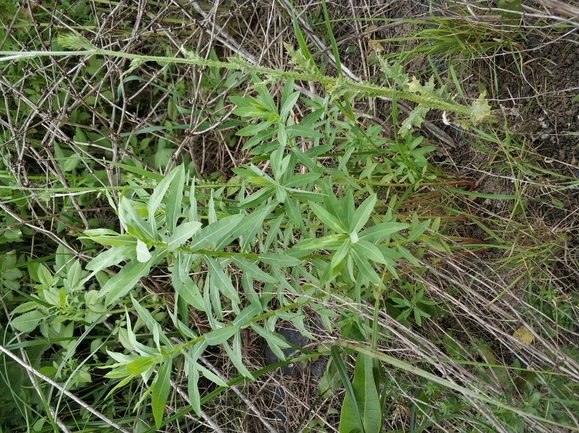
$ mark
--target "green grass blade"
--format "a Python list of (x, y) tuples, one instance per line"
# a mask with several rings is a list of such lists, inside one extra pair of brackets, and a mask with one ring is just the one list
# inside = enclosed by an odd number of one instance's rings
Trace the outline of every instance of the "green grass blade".
[(151, 404), (156, 426), (160, 428), (163, 418), (164, 411), (171, 387), (170, 382), (170, 376), (172, 363), (170, 359), (166, 359), (159, 369), (155, 382), (152, 386), (151, 391), (152, 397)]
[(314, 72), (318, 74), (322, 74), (314, 61), (311, 52), (310, 52), (302, 32), (300, 28), (298, 20), (295, 14), (295, 9), (292, 0), (292, 18), (294, 30), (301, 52), (304, 57), (310, 64), (310, 66), (314, 68)]
[[(358, 422), (357, 427), (360, 432), (364, 432), (364, 428), (352, 385), (349, 379), (348, 373), (346, 368), (341, 358), (339, 350), (337, 346), (333, 346), (331, 349), (331, 353), (332, 359), (335, 364), (343, 384), (345, 388), (347, 397), (351, 403), (352, 414), (352, 418)], [(342, 430), (339, 431), (342, 433)]]

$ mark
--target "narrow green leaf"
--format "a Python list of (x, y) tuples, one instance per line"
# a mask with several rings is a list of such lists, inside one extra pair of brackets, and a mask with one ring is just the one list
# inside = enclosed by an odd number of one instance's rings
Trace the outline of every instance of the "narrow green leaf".
[(212, 194), (209, 198), (207, 213), (209, 226), (210, 225), (218, 221), (215, 205), (214, 194)]
[[(160, 324), (155, 320), (150, 312), (145, 308), (132, 296), (131, 297), (132, 303), (139, 318), (139, 319), (143, 321), (149, 330), (149, 331), (153, 332), (155, 328), (160, 329)], [(167, 346), (172, 346), (171, 341), (162, 332), (159, 337)]]
[[(132, 246), (134, 251), (136, 244), (136, 239), (133, 235), (127, 234), (122, 235), (114, 236), (106, 236), (90, 237), (90, 239), (102, 245), (115, 247), (116, 246), (120, 247), (125, 246)], [(80, 237), (80, 239), (87, 238), (85, 237)]]
[(104, 229), (92, 229), (90, 230), (85, 230), (83, 233), (84, 236), (78, 237), (81, 239), (90, 239), (102, 245), (113, 246), (126, 246), (130, 245), (134, 247), (136, 243), (136, 239), (131, 235), (126, 234), (122, 235), (112, 230)]
[(299, 265), (301, 262), (301, 260), (286, 254), (282, 253), (271, 253), (267, 253), (259, 254), (258, 259), (264, 263), (274, 266), (281, 267), (290, 267)]
[(376, 194), (372, 194), (361, 204), (355, 212), (352, 221), (350, 221), (350, 232), (359, 232), (364, 226), (367, 222), (375, 206), (377, 198)]
[(225, 238), (229, 236), (231, 232), (242, 220), (244, 216), (240, 214), (228, 216), (220, 220), (205, 227), (194, 234), (189, 248), (193, 252), (207, 248), (213, 248)]
[(303, 251), (304, 253), (308, 253), (312, 251), (323, 249), (327, 249), (332, 250), (337, 249), (350, 237), (343, 234), (330, 234), (332, 235), (327, 235), (320, 238), (315, 238), (305, 239), (301, 241), (291, 249), (298, 251)]
[(157, 361), (157, 357), (143, 357), (136, 360), (129, 362), (125, 367), (126, 371), (132, 375), (137, 376), (145, 372), (155, 365)]
[(155, 188), (153, 192), (149, 198), (147, 204), (148, 218), (150, 226), (152, 232), (156, 231), (155, 214), (159, 208), (172, 182), (175, 177), (179, 172), (179, 168), (175, 168), (163, 178), (163, 179)]
[(264, 85), (259, 84), (259, 85), (254, 86), (260, 96), (258, 99), (259, 103), (268, 111), (273, 114), (277, 114), (277, 107), (276, 103), (270, 93), (269, 89)]
[(303, 174), (292, 176), (287, 182), (283, 183), (286, 188), (292, 188), (309, 184), (311, 184), (318, 180), (321, 174), (319, 173), (307, 173)]
[(227, 382), (226, 382), (214, 373), (208, 369), (197, 363), (196, 367), (203, 375), (205, 377), (217, 385), (221, 387), (228, 387), (228, 386)]
[[(278, 205), (274, 203), (264, 206), (255, 210), (248, 215), (244, 215), (242, 219), (231, 232), (232, 239), (240, 238), (240, 252), (248, 252), (255, 242), (255, 238), (258, 233), (261, 233), (263, 223), (265, 219)], [(223, 247), (220, 244), (219, 247)]]
[(370, 260), (382, 264), (386, 264), (386, 260), (383, 255), (381, 251), (374, 245), (369, 242), (363, 240), (359, 240), (353, 247), (356, 251), (360, 257), (365, 257)]
[(170, 231), (174, 230), (181, 215), (182, 200), (184, 195), (185, 175), (184, 165), (181, 165), (173, 170), (176, 174), (166, 195), (167, 197), (165, 210), (166, 212), (166, 222)]
[(172, 252), (173, 251), (181, 246), (189, 239), (202, 227), (202, 223), (195, 221), (190, 221), (181, 224), (177, 226), (168, 240), (168, 251)]
[(211, 346), (213, 346), (225, 343), (228, 340), (237, 332), (239, 328), (235, 326), (225, 326), (219, 329), (211, 331), (208, 333), (204, 334), (205, 341)]
[(294, 86), (294, 80), (289, 78), (286, 82), (282, 91), (281, 103), (280, 114), (282, 121), (285, 121), (291, 109), (293, 108), (299, 97), (299, 92), (293, 92)]
[(331, 262), (331, 269), (332, 277), (336, 276), (341, 270), (350, 252), (352, 244), (349, 240), (346, 240), (340, 247), (333, 256)]
[(377, 285), (381, 284), (380, 278), (374, 269), (369, 263), (366, 257), (359, 255), (355, 248), (351, 252), (358, 269), (359, 273), (364, 276), (372, 283)]
[(431, 228), (432, 232), (436, 233), (439, 231), (441, 223), (441, 218), (439, 217), (435, 218), (437, 219), (432, 220), (432, 223)]
[(346, 233), (347, 229), (342, 223), (337, 216), (331, 214), (325, 209), (321, 206), (313, 202), (308, 202), (311, 209), (320, 220), (329, 228), (334, 231), (341, 233)]
[(353, 188), (347, 188), (345, 194), (338, 200), (334, 197), (328, 201), (332, 203), (332, 206), (336, 206), (336, 212), (339, 212), (340, 218), (344, 225), (348, 228), (353, 227), (355, 221), (354, 216), (356, 210), (355, 205), (353, 194)]
[(191, 185), (189, 189), (189, 211), (187, 216), (189, 221), (199, 221), (198, 211), (197, 206), (197, 200), (195, 194), (195, 180), (194, 177), (191, 181)]
[[(301, 121), (300, 124), (287, 127), (288, 134), (292, 137), (301, 137), (313, 139), (319, 138), (323, 138), (327, 137), (322, 133), (318, 132), (310, 126), (301, 125)], [(311, 166), (311, 159), (309, 163)]]
[(341, 230), (334, 230), (338, 231), (347, 232), (352, 220), (354, 211), (354, 206), (352, 190), (348, 189), (343, 199), (338, 200), (334, 193), (332, 185), (325, 181), (322, 185), (323, 199), (324, 207), (327, 212), (335, 217), (340, 223)]
[(277, 279), (273, 277), (269, 274), (260, 269), (257, 265), (244, 259), (234, 256), (233, 260), (235, 264), (244, 274), (248, 274), (251, 278), (256, 280), (268, 283), (276, 283)]
[(240, 300), (236, 290), (233, 285), (230, 278), (225, 273), (222, 265), (215, 259), (209, 256), (205, 256), (205, 260), (208, 266), (209, 274), (211, 276), (213, 284), (215, 284), (220, 292), (232, 301), (239, 305)]
[[(324, 20), (326, 25), (327, 36), (329, 37), (333, 55), (338, 74), (339, 77), (343, 77), (342, 67), (340, 57), (340, 53), (334, 36), (330, 18), (327, 8), (326, 0), (322, 0), (321, 4), (324, 16)], [(346, 98), (346, 104), (349, 105), (349, 100), (350, 99)]]
[(263, 311), (261, 307), (257, 305), (251, 304), (243, 309), (235, 318), (232, 325), (240, 327), (247, 326), (251, 320), (255, 318), (259, 314)]
[(238, 331), (234, 336), (233, 349), (226, 343), (223, 344), (223, 348), (225, 349), (229, 359), (243, 376), (253, 380), (254, 378), (250, 371), (247, 369), (243, 363), (243, 358), (241, 350), (241, 341), (240, 334)]
[[(401, 245), (396, 245), (396, 251), (400, 254), (396, 255), (394, 253), (392, 259), (394, 260), (400, 257), (402, 257), (409, 261), (412, 265), (416, 266), (420, 266), (420, 263), (416, 257), (407, 249)], [(393, 250), (389, 248), (389, 251), (393, 252)]]
[(238, 107), (240, 108), (243, 107), (251, 107), (254, 100), (254, 98), (250, 97), (233, 96), (229, 96), (230, 101)]
[(200, 393), (198, 387), (199, 373), (197, 369), (198, 365), (194, 360), (188, 359), (190, 358), (187, 353), (185, 354), (186, 360), (185, 372), (187, 376), (187, 381), (188, 395), (192, 406), (197, 416), (201, 416)]
[(312, 72), (321, 75), (320, 71), (313, 60), (313, 57), (308, 47), (302, 32), (299, 26), (299, 21), (295, 15), (295, 11), (292, 7), (292, 16), (294, 31), (297, 40), (300, 48), (300, 53), (308, 63), (309, 67), (313, 70), (305, 70), (308, 72)]
[[(287, 216), (292, 223), (299, 229), (304, 229), (303, 217), (301, 204), (299, 201), (292, 198), (288, 198), (284, 203), (285, 213), (286, 215), (282, 214), (279, 216), (283, 217)], [(272, 232), (268, 233), (268, 238), (271, 233)]]
[(255, 305), (260, 308), (264, 308), (262, 302), (268, 303), (267, 301), (271, 295), (258, 294), (254, 287), (254, 279), (247, 272), (243, 272), (241, 276), (241, 286), (245, 297), (251, 304)]
[(277, 188), (276, 186), (276, 199), (279, 203), (283, 203), (285, 202), (287, 198), (287, 194), (286, 190), (282, 186), (278, 186)]
[(193, 255), (182, 252), (178, 252), (175, 258), (175, 261), (172, 273), (172, 283), (175, 290), (186, 303), (201, 311), (205, 311), (204, 301), (197, 284), (193, 281), (189, 275)]
[(284, 339), (277, 334), (273, 332), (262, 327), (255, 323), (251, 323), (251, 328), (266, 341), (268, 345), (277, 358), (281, 360), (285, 360), (286, 356), (281, 349), (290, 348), (290, 344)]
[[(243, 151), (252, 148), (256, 141), (262, 142), (267, 141), (273, 137), (276, 133), (276, 129), (266, 129), (271, 126), (273, 122), (261, 122), (256, 124), (251, 124), (243, 128), (236, 133), (236, 135), (241, 136), (259, 137), (259, 140), (250, 139), (243, 147)], [(259, 117), (254, 110), (251, 110), (252, 115), (247, 117)], [(250, 113), (249, 109), (246, 113)]]
[(160, 253), (156, 250), (152, 256), (151, 260), (143, 263), (134, 260), (125, 265), (117, 275), (107, 281), (99, 292), (99, 297), (106, 296), (105, 301), (105, 306), (107, 307), (130, 292), (141, 278), (149, 273), (151, 266), (155, 264), (160, 257)]
[(258, 206), (267, 200), (271, 197), (276, 193), (276, 186), (270, 186), (268, 187), (264, 187), (259, 189), (254, 193), (247, 197), (243, 198), (240, 202), (240, 208), (249, 208)]
[(381, 223), (364, 230), (358, 234), (361, 240), (365, 240), (374, 243), (383, 241), (386, 237), (394, 233), (396, 233), (409, 227), (409, 224), (405, 223), (389, 222)]
[(159, 370), (151, 389), (152, 401), (151, 406), (157, 429), (160, 429), (163, 419), (165, 404), (167, 401), (171, 387), (170, 380), (170, 376), (172, 365), (170, 357), (164, 361)]
[(427, 228), (428, 221), (424, 222), (426, 223), (421, 224), (417, 221), (414, 221), (414, 217), (417, 215), (415, 213), (413, 216), (413, 221), (408, 233), (407, 240), (409, 242), (413, 242), (417, 240), (425, 231)]
[[(164, 177), (163, 175), (151, 172), (151, 171), (138, 167), (120, 163), (112, 161), (108, 161), (109, 164), (135, 174), (138, 176), (158, 182), (162, 181)], [(130, 132), (129, 134), (134, 134), (134, 132)]]
[(152, 230), (136, 211), (136, 206), (134, 202), (126, 198), (123, 198), (120, 203), (118, 213), (119, 219), (122, 225), (127, 231), (129, 233), (137, 237), (150, 242), (155, 242), (155, 234), (157, 232)]

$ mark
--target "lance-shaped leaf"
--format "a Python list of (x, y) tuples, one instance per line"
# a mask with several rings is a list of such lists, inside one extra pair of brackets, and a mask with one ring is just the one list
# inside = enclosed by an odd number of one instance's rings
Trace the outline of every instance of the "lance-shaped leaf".
[(87, 264), (85, 268), (94, 272), (87, 278), (91, 278), (97, 272), (121, 262), (121, 261), (136, 258), (136, 250), (135, 252), (136, 239), (131, 237), (133, 241), (130, 245), (118, 246), (113, 247), (101, 253)]
[(228, 343), (224, 343), (223, 346), (227, 353), (229, 358), (240, 373), (244, 376), (250, 379), (253, 379), (253, 376), (243, 363), (243, 358), (241, 348), (241, 341), (240, 332), (238, 332), (234, 335), (233, 348), (229, 347)]
[(221, 328), (208, 333), (204, 334), (205, 341), (211, 346), (213, 346), (225, 343), (230, 338), (238, 331), (238, 327), (234, 326), (225, 326)]
[[(334, 228), (335, 231), (342, 232), (347, 232), (349, 227), (353, 210), (353, 198), (350, 189), (345, 195), (345, 201), (338, 200), (334, 193), (331, 185), (325, 182), (322, 185), (324, 208), (330, 214), (340, 221), (340, 229)], [(322, 221), (331, 227), (332, 227), (323, 220)], [(315, 212), (319, 218), (318, 212)]]
[(163, 253), (155, 249), (150, 260), (142, 263), (134, 260), (130, 262), (122, 268), (120, 272), (112, 278), (108, 280), (99, 292), (99, 297), (106, 296), (105, 301), (105, 306), (109, 306), (116, 301), (130, 292), (141, 278), (149, 273), (151, 266), (155, 265), (160, 259)]
[(185, 174), (184, 166), (182, 165), (172, 171), (171, 175), (174, 171), (176, 174), (166, 195), (167, 196), (165, 209), (166, 217), (166, 223), (169, 229), (172, 230), (176, 227), (181, 214), (181, 207), (184, 194)]
[(127, 231), (130, 234), (145, 241), (154, 242), (156, 241), (156, 236), (157, 232), (150, 228), (149, 226), (138, 213), (136, 209), (137, 203), (124, 197), (119, 204), (119, 219), (122, 225)]
[[(355, 431), (359, 431), (360, 424), (362, 424), (364, 433), (379, 433), (381, 429), (382, 419), (382, 414), (381, 405), (373, 370), (373, 358), (364, 354), (358, 354), (354, 371), (354, 377), (352, 385), (355, 401), (352, 401), (349, 394), (346, 394), (342, 407), (339, 430), (340, 433), (350, 433)], [(357, 412), (354, 408), (354, 404), (358, 408)], [(354, 414), (358, 414), (359, 420)]]
[(239, 305), (240, 300), (236, 290), (233, 285), (231, 281), (230, 277), (225, 274), (224, 269), (221, 263), (215, 259), (209, 256), (205, 256), (205, 260), (208, 266), (208, 270), (213, 282), (217, 287), (220, 292), (232, 301)]
[(136, 376), (140, 375), (146, 372), (150, 369), (155, 366), (159, 358), (155, 356), (146, 356), (144, 357), (140, 357), (139, 359), (132, 361), (125, 365), (126, 372), (130, 373), (131, 375)]
[[(143, 321), (151, 332), (155, 329), (161, 330), (161, 328), (158, 322), (147, 309), (142, 306), (132, 295), (131, 297), (132, 302), (139, 319)], [(172, 344), (168, 337), (161, 332), (159, 335), (162, 340), (164, 344), (170, 347)]]
[(360, 255), (356, 249), (353, 249), (351, 252), (353, 258), (357, 266), (358, 271), (361, 275), (365, 277), (372, 283), (377, 285), (381, 284), (380, 278), (374, 269), (368, 261), (367, 257)]
[(353, 245), (354, 250), (357, 252), (360, 257), (365, 257), (369, 260), (382, 264), (386, 264), (386, 260), (379, 248), (369, 242), (363, 240), (359, 240), (358, 242)]
[(185, 373), (187, 377), (187, 383), (188, 393), (189, 399), (194, 410), (197, 415), (201, 417), (201, 407), (200, 402), (201, 398), (199, 388), (198, 389), (199, 372), (197, 368), (198, 365), (195, 360), (190, 357), (188, 353), (185, 353)]
[(172, 273), (172, 283), (175, 290), (183, 300), (196, 309), (201, 311), (205, 311), (205, 308), (203, 298), (197, 285), (188, 274), (190, 272), (193, 255), (182, 252), (178, 252), (175, 258), (175, 261)]
[(151, 388), (151, 406), (157, 429), (161, 427), (165, 407), (171, 387), (170, 378), (172, 363), (170, 358), (164, 360), (158, 372), (154, 382)]
[(253, 279), (264, 282), (269, 283), (276, 283), (278, 279), (276, 279), (269, 274), (260, 269), (257, 265), (253, 263), (248, 260), (241, 258), (237, 256), (232, 257), (232, 258), (236, 266), (246, 275)]
[(392, 234), (396, 233), (409, 227), (409, 224), (405, 223), (400, 223), (392, 221), (379, 224), (366, 229), (359, 233), (359, 239), (364, 240), (371, 242), (380, 242), (384, 240)]
[(350, 223), (350, 232), (355, 233), (359, 232), (364, 226), (367, 222), (375, 206), (377, 197), (376, 198), (376, 194), (371, 194), (356, 210)]
[(341, 233), (346, 233), (347, 229), (342, 223), (339, 218), (329, 212), (321, 206), (313, 202), (309, 202), (309, 206), (318, 218), (328, 227), (332, 230)]
[(202, 227), (202, 223), (195, 221), (191, 221), (180, 224), (178, 227), (177, 226), (171, 235), (167, 240), (168, 250), (171, 252), (183, 245), (188, 240)]
[(282, 267), (288, 267), (300, 265), (301, 261), (300, 260), (284, 253), (271, 253), (266, 253), (258, 255), (259, 260), (265, 263), (273, 266)]
[(234, 215), (228, 216), (207, 226), (195, 233), (191, 241), (190, 248), (193, 252), (207, 248), (214, 249), (216, 245), (220, 243), (224, 238), (228, 237), (231, 232), (241, 221), (245, 216), (238, 214)]
[(102, 245), (111, 246), (115, 247), (126, 246), (133, 246), (133, 250), (136, 243), (136, 240), (134, 236), (127, 234), (122, 235), (112, 230), (106, 229), (90, 229), (83, 232), (84, 236), (79, 237), (79, 239), (90, 239)]
[[(158, 210), (175, 177), (180, 174), (183, 170), (182, 166), (174, 169), (158, 184), (149, 198), (147, 203), (148, 217), (151, 232), (156, 232), (157, 226), (155, 216), (156, 211)], [(169, 209), (172, 213), (181, 209)], [(174, 214), (171, 217), (171, 222), (175, 222)], [(175, 186), (180, 187), (177, 183)], [(182, 193), (182, 185), (181, 187), (181, 195)], [(169, 226), (171, 230), (173, 227)], [(173, 204), (177, 204), (175, 201)]]

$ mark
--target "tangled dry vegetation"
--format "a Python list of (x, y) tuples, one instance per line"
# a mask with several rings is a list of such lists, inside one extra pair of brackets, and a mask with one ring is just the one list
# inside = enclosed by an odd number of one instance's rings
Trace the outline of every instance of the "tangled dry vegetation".
[[(437, 2), (348, 0), (338, 1), (136, 1), (102, 2), (66, 0), (50, 3), (0, 1), (0, 49), (5, 57), (0, 64), (0, 176), (2, 340), (1, 381), (0, 428), (6, 431), (86, 431), (345, 432), (344, 399), (347, 393), (337, 367), (341, 358), (352, 376), (356, 350), (329, 351), (337, 341), (350, 341), (403, 362), (402, 369), (375, 355), (376, 386), (382, 403), (378, 431), (364, 418), (366, 432), (476, 431), (485, 432), (565, 432), (578, 430), (579, 356), (579, 225), (577, 216), (579, 189), (579, 5), (554, 0), (490, 2), (451, 0)], [(264, 328), (245, 326), (222, 346), (210, 311), (199, 311), (175, 294), (173, 272), (179, 257), (156, 262), (133, 283), (133, 304), (126, 293), (107, 306), (96, 294), (129, 260), (112, 262), (86, 280), (95, 257), (115, 243), (99, 245), (99, 236), (130, 232), (122, 221), (139, 219), (119, 204), (126, 197), (144, 219), (156, 187), (183, 167), (195, 182), (201, 221), (189, 221), (191, 230), (201, 230), (256, 203), (238, 198), (261, 191), (254, 175), (276, 176), (275, 148), (264, 145), (256, 153), (247, 142), (262, 131), (259, 118), (244, 116), (242, 103), (264, 91), (280, 106), (298, 92), (287, 113), (288, 125), (296, 125), (317, 109), (330, 120), (295, 146), (318, 162), (295, 164), (295, 175), (335, 176), (327, 191), (312, 177), (310, 193), (334, 192), (341, 206), (361, 209), (375, 197), (368, 225), (386, 224), (390, 214), (407, 240), (416, 229), (416, 241), (393, 258), (394, 272), (385, 259), (363, 276), (357, 261), (340, 263), (325, 276), (314, 271), (337, 253), (330, 244), (307, 256), (292, 255), (305, 232), (322, 239), (326, 220), (305, 198), (282, 220), (274, 202), (259, 223), (259, 246), (242, 252), (243, 238), (223, 248), (208, 262), (189, 262), (187, 272), (202, 290), (212, 271), (241, 296), (242, 309), (254, 305), (243, 277), (247, 269), (273, 274), (289, 301), (269, 286), (267, 275), (250, 282), (262, 298)], [(402, 98), (334, 93), (319, 81), (279, 81), (238, 69), (84, 54), (17, 57), (3, 52), (65, 51), (56, 36), (79, 32), (94, 46), (119, 53), (182, 58), (186, 47), (207, 62), (237, 57), (249, 64), (281, 71), (300, 69), (286, 48), (298, 49), (303, 38), (321, 74), (395, 88), (404, 74), (446, 91), (450, 102), (470, 107), (483, 93), (493, 112), (484, 122), (469, 126), (455, 113), (431, 109), (413, 132), (416, 142), (397, 138), (403, 122), (418, 105)], [(157, 366), (132, 364), (141, 344), (177, 346), (206, 333), (216, 340), (195, 362), (204, 369), (194, 371), (176, 358)], [(287, 256), (302, 262), (304, 271), (274, 271), (272, 260), (253, 264), (222, 259), (237, 250), (251, 258), (289, 245)], [(240, 323), (234, 294), (216, 293), (222, 300), (222, 323)], [(121, 376), (103, 377), (110, 367), (126, 361), (136, 378), (115, 389)], [(299, 349), (267, 346), (266, 321)], [(160, 249), (138, 240), (136, 256), (143, 263)], [(277, 189), (266, 197), (281, 204), (295, 191)], [(380, 276), (380, 294), (356, 281)], [(174, 223), (192, 216), (194, 206), (187, 199)], [(225, 346), (238, 353), (253, 380), (248, 379)], [(165, 396), (160, 409), (148, 405), (148, 393)], [(372, 141), (374, 147), (356, 144), (353, 137)], [(414, 369), (436, 376), (444, 383), (418, 375)], [(380, 241), (392, 246), (403, 241), (395, 237)], [(389, 77), (378, 58), (390, 61)], [(74, 273), (84, 286), (74, 290)], [(202, 371), (191, 392), (191, 377)], [(281, 348), (291, 359), (278, 361)], [(297, 213), (305, 223), (293, 225)]]

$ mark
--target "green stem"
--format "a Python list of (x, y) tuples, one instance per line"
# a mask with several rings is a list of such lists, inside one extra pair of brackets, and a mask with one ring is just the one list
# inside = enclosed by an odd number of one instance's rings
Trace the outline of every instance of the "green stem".
[[(367, 97), (379, 97), (391, 98), (395, 89), (366, 82), (356, 82), (348, 78), (341, 77), (335, 78), (321, 74), (295, 71), (284, 71), (258, 66), (241, 59), (229, 57), (227, 62), (206, 59), (182, 48), (183, 57), (151, 56), (107, 50), (96, 47), (89, 41), (78, 34), (65, 34), (58, 37), (59, 45), (71, 49), (82, 48), (82, 51), (36, 51), (26, 52), (0, 51), (0, 55), (7, 56), (1, 60), (20, 59), (38, 57), (86, 56), (99, 55), (107, 57), (125, 58), (132, 61), (129, 71), (136, 69), (140, 64), (151, 61), (164, 63), (183, 64), (214, 68), (233, 69), (248, 74), (265, 75), (269, 80), (278, 81), (291, 80), (315, 82), (322, 84), (331, 93), (339, 94), (350, 93)], [(419, 94), (403, 90), (396, 90), (396, 97), (402, 99), (419, 104), (423, 104), (429, 107), (451, 112), (468, 117), (474, 116), (481, 117), (481, 112), (477, 113), (474, 107), (464, 106), (442, 98), (433, 93), (425, 95), (423, 91)]]

